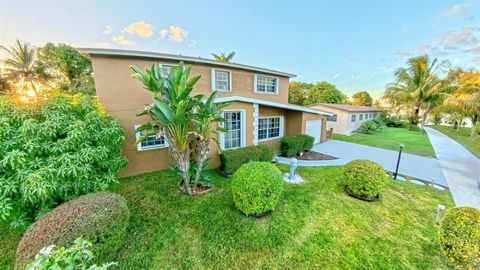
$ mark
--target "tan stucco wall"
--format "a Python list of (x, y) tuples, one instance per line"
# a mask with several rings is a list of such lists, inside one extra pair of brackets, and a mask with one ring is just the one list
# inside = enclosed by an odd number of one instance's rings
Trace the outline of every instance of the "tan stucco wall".
[[(155, 171), (166, 168), (171, 164), (172, 160), (167, 148), (163, 148), (140, 151), (138, 151), (134, 141), (136, 141), (134, 127), (137, 125), (143, 124), (149, 121), (149, 117), (136, 117), (137, 110), (129, 110), (127, 111), (123, 111), (109, 112), (111, 115), (119, 120), (125, 129), (126, 135), (126, 140), (124, 143), (124, 152), (127, 156), (128, 162), (127, 166), (119, 172), (119, 176), (125, 176), (134, 175), (139, 173)], [(246, 146), (253, 144), (253, 125), (247, 124), (253, 122), (253, 107), (251, 103), (235, 102), (226, 109), (231, 110), (245, 110), (246, 121), (245, 140)], [(211, 168), (215, 168), (220, 165), (219, 154), (219, 150), (215, 143), (210, 144), (211, 149), (208, 156), (211, 158), (209, 165)]]
[[(131, 77), (132, 73), (128, 65), (134, 65), (143, 69), (152, 65), (154, 61), (148, 59), (117, 57), (108, 57), (92, 56), (94, 75), (98, 98), (105, 107), (108, 113), (119, 120), (125, 128), (127, 138), (124, 144), (124, 150), (130, 163), (118, 175), (125, 176), (159, 170), (167, 167), (172, 161), (167, 148), (138, 151), (134, 144), (135, 140), (134, 126), (142, 124), (149, 120), (145, 117), (136, 117), (136, 113), (142, 110), (143, 106), (152, 102), (152, 96), (150, 92), (144, 89), (141, 83)], [(230, 69), (232, 73), (232, 82), (233, 92), (222, 93), (218, 96), (241, 96), (272, 101), (282, 103), (288, 103), (288, 77), (279, 77), (280, 90), (278, 95), (254, 93), (254, 72), (237, 69)], [(259, 116), (271, 116), (284, 115), (284, 135), (293, 135), (305, 132), (306, 121), (312, 119), (325, 119), (324, 116), (263, 106), (259, 106)], [(253, 145), (253, 103), (234, 102), (226, 110), (240, 109), (245, 111), (245, 146)], [(195, 87), (194, 93), (202, 93), (207, 95), (211, 94), (211, 66), (195, 64), (192, 70), (192, 75), (201, 75), (202, 77)], [(219, 166), (218, 147), (212, 143), (209, 156), (211, 157), (210, 168)], [(260, 142), (278, 148), (280, 144), (280, 139)], [(178, 64), (175, 62), (157, 61), (164, 64)], [(322, 133), (322, 142), (326, 133)]]
[[(176, 62), (136, 58), (92, 56), (92, 61), (97, 92), (97, 96), (107, 109), (108, 112), (113, 111), (133, 109), (137, 110), (144, 105), (152, 102), (150, 92), (144, 89), (140, 82), (132, 78), (132, 72), (128, 65), (133, 65), (143, 69), (150, 67), (153, 63), (172, 64), (179, 64)], [(288, 77), (279, 77), (279, 95), (254, 93), (254, 72), (237, 69), (229, 69), (232, 73), (232, 92), (219, 92), (219, 97), (226, 96), (241, 96), (283, 103), (288, 103)], [(210, 95), (212, 91), (211, 82), (211, 71), (214, 66), (195, 64), (192, 67), (192, 75), (201, 75), (200, 79), (195, 86), (193, 93), (197, 94), (201, 93), (206, 95)]]

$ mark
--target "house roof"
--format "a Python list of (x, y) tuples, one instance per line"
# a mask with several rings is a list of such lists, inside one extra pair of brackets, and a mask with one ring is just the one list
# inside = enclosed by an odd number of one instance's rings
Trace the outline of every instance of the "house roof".
[(252, 98), (237, 96), (230, 96), (228, 97), (224, 97), (216, 98), (215, 101), (216, 103), (221, 102), (228, 102), (237, 101), (242, 102), (255, 103), (261, 105), (280, 108), (290, 110), (306, 112), (316, 114), (330, 116), (334, 114), (324, 111), (297, 105), (280, 103)]
[(315, 103), (317, 104), (312, 104), (307, 107), (310, 107), (311, 108), (319, 105), (332, 108), (350, 112), (378, 112), (383, 110), (366, 106), (360, 106), (343, 104), (339, 104), (319, 103)]
[(274, 75), (282, 76), (292, 78), (297, 76), (294, 74), (278, 71), (264, 68), (247, 65), (240, 64), (229, 62), (222, 62), (210, 59), (198, 57), (187, 56), (163, 53), (142, 51), (129, 50), (115, 49), (93, 48), (77, 48), (80, 52), (89, 55), (111, 56), (134, 57), (139, 58), (143, 58), (164, 59), (178, 61), (182, 61), (194, 63), (199, 63), (213, 65), (230, 68), (235, 68), (247, 70)]

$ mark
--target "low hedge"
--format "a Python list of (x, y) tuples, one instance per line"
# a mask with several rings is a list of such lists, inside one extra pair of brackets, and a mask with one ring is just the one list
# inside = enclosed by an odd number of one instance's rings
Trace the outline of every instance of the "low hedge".
[(303, 152), (311, 150), (313, 146), (314, 142), (314, 137), (308, 135), (302, 134), (300, 135), (296, 135), (283, 137), (281, 140), (281, 145), (280, 150), (283, 156), (287, 156), (288, 157), (298, 155)]
[(220, 155), (221, 164), (220, 169), (224, 174), (228, 175), (232, 175), (244, 164), (253, 161), (271, 162), (275, 153), (275, 149), (272, 147), (264, 145), (255, 145), (241, 148), (223, 151)]
[(359, 197), (368, 198), (374, 197), (379, 194), (381, 190), (386, 183), (386, 173), (382, 167), (378, 164), (372, 161), (368, 160), (353, 160), (346, 165), (344, 170), (345, 184), (353, 194)]
[(51, 245), (64, 246), (69, 246), (76, 238), (81, 237), (93, 243), (93, 251), (96, 256), (95, 263), (105, 263), (113, 260), (124, 241), (129, 220), (130, 214), (125, 199), (121, 196), (117, 194), (109, 192), (99, 192), (85, 195), (61, 205), (56, 208), (31, 225), (23, 236), (17, 248), (15, 269), (24, 269), (27, 264), (32, 261), (41, 248)]
[(274, 210), (283, 191), (283, 179), (282, 174), (279, 169), (270, 163), (264, 162), (251, 162), (243, 165), (240, 169), (236, 171), (233, 177), (231, 187), (233, 197), (236, 207), (247, 216), (252, 215), (256, 216), (264, 214)]
[(480, 267), (480, 210), (469, 207), (460, 207), (450, 209), (446, 212), (441, 224), (439, 235), (439, 239), (442, 246), (442, 249), (450, 264), (459, 269), (479, 269), (474, 267)]

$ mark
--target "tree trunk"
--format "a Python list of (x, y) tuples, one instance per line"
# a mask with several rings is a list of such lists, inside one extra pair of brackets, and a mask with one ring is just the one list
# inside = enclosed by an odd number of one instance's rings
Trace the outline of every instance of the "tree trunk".
[(423, 114), (422, 119), (420, 123), (421, 127), (421, 131), (424, 131), (424, 127), (425, 125), (426, 119), (429, 113), (429, 108), (427, 108)]
[(183, 191), (189, 194), (190, 195), (192, 195), (192, 189), (190, 185), (190, 180), (191, 182), (189, 170), (190, 166), (190, 151), (189, 147), (185, 153), (184, 153), (175, 149), (171, 149), (171, 153), (175, 163), (176, 168), (180, 171), (181, 177), (181, 181), (179, 186), (183, 186)]
[(194, 184), (193, 188), (196, 189), (197, 186), (199, 182), (203, 168), (204, 163), (207, 158), (208, 153), (210, 149), (209, 140), (199, 140), (197, 146), (195, 154), (195, 158), (197, 163), (197, 165), (195, 173)]
[(472, 125), (471, 132), (470, 136), (473, 137), (479, 136), (478, 135), (476, 128), (476, 125), (478, 121), (479, 116), (477, 115), (476, 115), (471, 118)]

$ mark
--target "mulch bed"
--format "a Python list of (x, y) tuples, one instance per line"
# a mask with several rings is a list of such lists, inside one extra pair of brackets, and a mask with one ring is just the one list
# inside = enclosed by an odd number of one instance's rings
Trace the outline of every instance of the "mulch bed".
[(339, 158), (335, 157), (317, 152), (313, 151), (305, 151), (302, 156), (296, 156), (295, 158), (299, 160), (334, 160)]
[(352, 193), (352, 192), (348, 186), (345, 186), (344, 191), (350, 196), (357, 199), (368, 202), (374, 202), (379, 200), (380, 199), (380, 195), (378, 193), (376, 196), (372, 197), (364, 197), (358, 196)]

